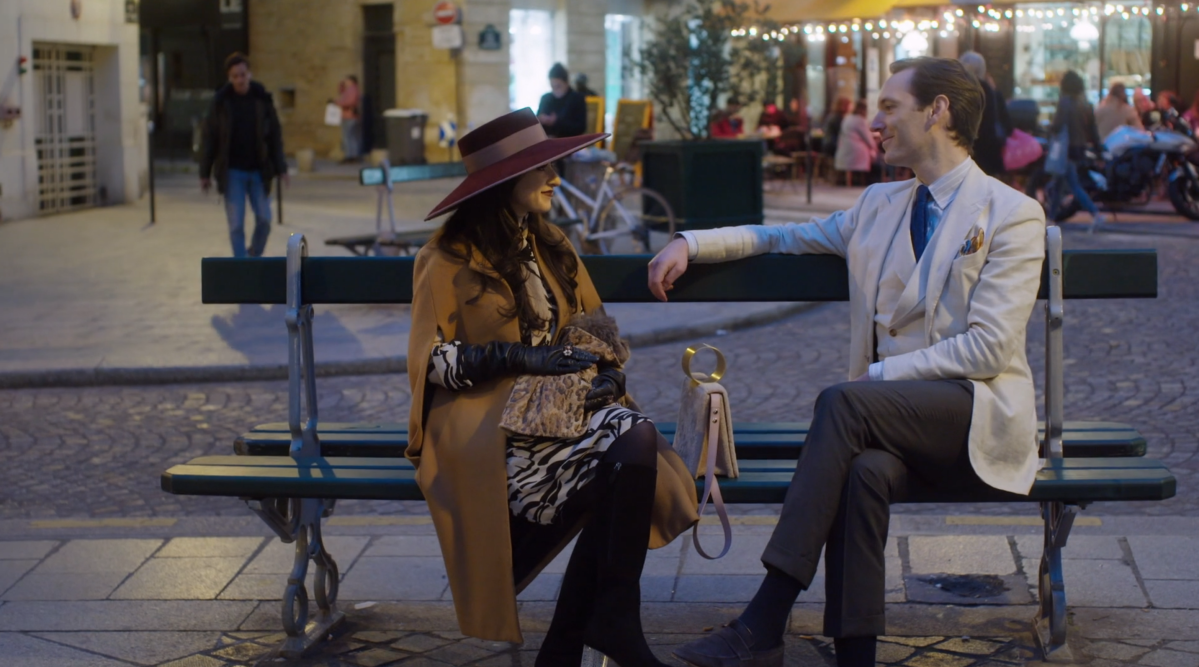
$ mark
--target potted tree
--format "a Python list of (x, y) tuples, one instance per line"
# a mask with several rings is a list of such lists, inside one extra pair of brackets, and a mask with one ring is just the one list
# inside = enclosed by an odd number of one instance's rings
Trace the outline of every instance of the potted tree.
[(758, 140), (711, 139), (712, 122), (724, 100), (737, 99), (744, 103), (772, 99), (778, 91), (780, 30), (778, 24), (763, 16), (768, 8), (737, 0), (690, 0), (659, 18), (634, 65), (642, 73), (648, 93), (662, 119), (680, 136), (680, 140), (646, 142), (640, 145), (644, 185), (663, 194), (671, 204), (681, 229), (698, 229), (763, 222), (762, 172), (763, 142)]

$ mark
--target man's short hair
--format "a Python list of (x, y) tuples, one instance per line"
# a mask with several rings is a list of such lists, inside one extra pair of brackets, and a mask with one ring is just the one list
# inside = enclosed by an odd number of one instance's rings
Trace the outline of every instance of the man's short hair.
[(986, 62), (983, 56), (977, 52), (973, 51), (967, 51), (960, 56), (959, 60), (965, 67), (972, 74), (981, 81), (985, 79), (986, 75)]
[(224, 62), (224, 72), (227, 74), (234, 67), (240, 64), (245, 64), (248, 70), (250, 67), (250, 63), (247, 56), (239, 52), (234, 52), (227, 57)]
[(932, 105), (937, 96), (944, 95), (948, 100), (951, 119), (949, 130), (956, 143), (965, 148), (972, 154), (982, 117), (984, 102), (984, 93), (980, 83), (959, 61), (947, 58), (917, 57), (892, 62), (889, 72), (896, 74), (909, 69), (914, 71), (909, 88), (920, 109)]
[(567, 69), (560, 63), (554, 63), (549, 72), (548, 78), (553, 79), (557, 79), (569, 83), (569, 75)]

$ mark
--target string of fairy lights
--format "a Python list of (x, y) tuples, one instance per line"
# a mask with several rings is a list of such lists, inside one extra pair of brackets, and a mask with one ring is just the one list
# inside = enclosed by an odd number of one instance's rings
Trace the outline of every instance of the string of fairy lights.
[(733, 37), (771, 41), (783, 41), (802, 34), (808, 42), (820, 42), (839, 37), (847, 40), (853, 34), (869, 35), (875, 39), (895, 39), (901, 41), (917, 33), (924, 42), (935, 35), (948, 38), (969, 27), (986, 32), (998, 32), (1014, 23), (1017, 31), (1025, 33), (1058, 28), (1071, 28), (1071, 35), (1082, 42), (1098, 40), (1098, 29), (1092, 21), (1099, 22), (1101, 14), (1105, 19), (1120, 18), (1124, 19), (1161, 17), (1167, 14), (1199, 12), (1199, 2), (1174, 5), (1128, 5), (1113, 3), (1068, 9), (1064, 7), (1026, 8), (997, 7), (987, 4), (968, 9), (959, 8), (944, 12), (939, 18), (914, 20), (905, 18), (890, 20), (884, 18), (870, 19), (858, 18), (836, 21), (801, 22), (767, 30), (754, 26), (737, 28), (730, 32)]

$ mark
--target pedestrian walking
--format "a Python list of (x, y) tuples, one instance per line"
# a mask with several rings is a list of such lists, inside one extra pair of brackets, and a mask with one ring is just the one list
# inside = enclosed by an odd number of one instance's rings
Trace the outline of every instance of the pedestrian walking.
[[(579, 535), (563, 576), (554, 615), (536, 656), (536, 667), (579, 666), (585, 643), (627, 667), (663, 667), (648, 647), (641, 625), (639, 584), (648, 547), (662, 547), (698, 521), (695, 484), (685, 465), (648, 418), (627, 402), (620, 355), (614, 360), (567, 344), (582, 319), (590, 322), (587, 332), (622, 347), (585, 268), (565, 234), (546, 219), (559, 178), (550, 164), (606, 137), (603, 133), (552, 139), (528, 108), (496, 118), (462, 137), (459, 146), (469, 175), (427, 218), (454, 212), (416, 257), (408, 354), (412, 399), (407, 456), (413, 460), (440, 539), (461, 632), (485, 639), (521, 643), (516, 597), (574, 536)], [(514, 390), (531, 382), (579, 382), (587, 398), (570, 405), (568, 384), (560, 384), (562, 401), (521, 401)], [(554, 430), (516, 428), (544, 417), (554, 422)]]
[(972, 154), (975, 161), (989, 176), (1002, 177), (1006, 172), (1003, 159), (1003, 151), (1007, 138), (1011, 134), (1012, 126), (1008, 113), (1006, 102), (1001, 92), (991, 83), (987, 74), (985, 58), (980, 54), (969, 50), (959, 58), (965, 68), (978, 79), (984, 93), (984, 104), (982, 118)]
[(537, 115), (548, 136), (555, 138), (571, 137), (583, 134), (586, 128), (586, 108), (584, 96), (572, 89), (569, 82), (569, 73), (561, 63), (554, 63), (549, 72), (549, 80), (551, 91), (541, 97)]
[[(215, 94), (206, 120), (200, 169), (201, 189), (207, 193), (215, 180), (218, 192), (224, 196), (229, 233), (234, 257), (257, 257), (263, 254), (270, 231), (271, 216), (270, 197), (272, 182), (277, 176), (285, 186), (289, 181), (282, 143), (281, 128), (272, 97), (261, 84), (253, 81), (249, 61), (243, 54), (233, 53), (225, 60), (225, 70), (228, 80)], [(255, 215), (255, 224), (250, 245), (247, 251), (244, 227), (247, 199)]]
[(1106, 221), (1081, 183), (1079, 170), (1087, 166), (1086, 151), (1091, 150), (1101, 150), (1102, 144), (1098, 131), (1094, 110), (1085, 97), (1084, 83), (1080, 75), (1070, 69), (1064, 75), (1060, 85), (1059, 101), (1049, 129), (1049, 137), (1056, 137), (1065, 127), (1067, 138), (1067, 157), (1062, 174), (1055, 174), (1049, 186), (1051, 193), (1051, 216), (1055, 221), (1062, 202), (1067, 195), (1072, 195), (1082, 208), (1093, 216), (1092, 228)]
[(846, 97), (839, 97), (830, 111), (825, 117), (823, 127), (822, 152), (830, 159), (834, 159), (837, 151), (842, 123), (845, 117), (850, 114), (852, 107), (852, 101)]
[(831, 254), (846, 258), (850, 279), (849, 381), (820, 392), (806, 442), (775, 528), (762, 556), (766, 577), (739, 618), (675, 651), (675, 655), (695, 667), (783, 667), (783, 637), (797, 597), (812, 584), (824, 553), (826, 598), (823, 635), (833, 637), (838, 667), (875, 667), (877, 636), (886, 634), (884, 553), (892, 503), (901, 502), (915, 489), (993, 489), (1028, 495), (1038, 470), (1036, 392), (1025, 352), (1026, 326), (1037, 297), (1045, 251), (1045, 216), (1038, 202), (986, 175), (969, 156), (985, 103), (980, 83), (958, 61), (939, 57), (895, 61), (879, 95), (879, 110), (871, 127), (881, 134), (886, 163), (911, 169), (917, 178), (870, 186), (851, 209), (811, 222), (682, 232), (649, 263), (649, 289), (662, 301), (691, 263), (718, 263), (766, 253)]
[[(878, 148), (866, 117), (867, 113), (867, 102), (860, 98), (854, 105), (852, 112), (844, 117), (838, 137), (837, 149), (835, 154), (834, 169), (846, 172), (847, 185), (851, 185), (854, 173), (869, 174), (878, 153)], [(866, 184), (864, 175), (862, 184)]]
[(1123, 83), (1117, 82), (1111, 85), (1108, 95), (1101, 102), (1095, 112), (1097, 129), (1100, 139), (1105, 139), (1113, 132), (1120, 127), (1127, 126), (1139, 129), (1144, 129), (1140, 117), (1136, 110), (1128, 101), (1126, 88)]
[(360, 116), (360, 92), (357, 78), (353, 75), (348, 75), (339, 83), (337, 104), (341, 109), (341, 125), (343, 158), (341, 162), (345, 164), (357, 162), (361, 155), (361, 148), (362, 138)]

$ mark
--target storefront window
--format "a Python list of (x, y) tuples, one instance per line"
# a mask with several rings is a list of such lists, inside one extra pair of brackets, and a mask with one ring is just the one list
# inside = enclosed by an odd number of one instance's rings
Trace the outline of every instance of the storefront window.
[(552, 12), (536, 10), (512, 9), (510, 13), (510, 83), (509, 87), (510, 109), (515, 110), (530, 106), (536, 112), (542, 95), (549, 91), (548, 73), (553, 63), (554, 34)]
[(623, 99), (645, 99), (640, 72), (631, 63), (639, 58), (642, 45), (642, 20), (635, 16), (615, 14), (605, 15), (605, 88), (603, 92), (605, 99), (605, 127), (609, 133), (612, 129), (618, 100)]
[(1121, 82), (1130, 90), (1150, 88), (1152, 26), (1148, 18), (1143, 15), (1149, 11), (1147, 5), (1134, 15), (1127, 11), (1119, 12), (1105, 17), (1103, 32), (1104, 36), (1103, 85), (1105, 92), (1113, 83)]

